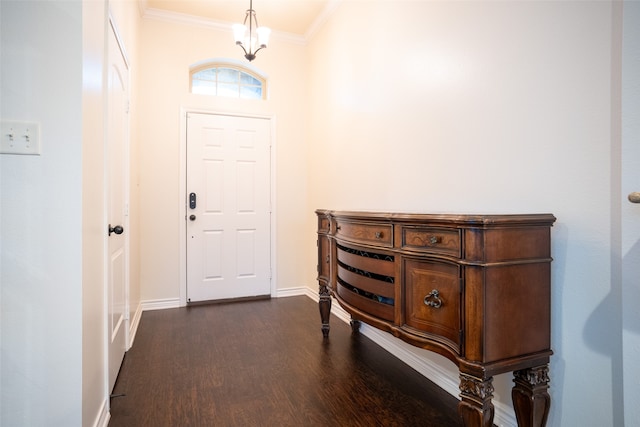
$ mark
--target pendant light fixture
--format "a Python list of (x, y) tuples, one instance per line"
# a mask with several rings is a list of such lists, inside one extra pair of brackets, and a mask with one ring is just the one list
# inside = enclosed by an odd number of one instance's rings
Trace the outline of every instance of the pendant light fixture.
[(234, 36), (236, 45), (240, 46), (243, 50), (245, 54), (245, 58), (249, 61), (254, 60), (258, 51), (267, 47), (268, 42), (271, 30), (266, 27), (259, 27), (256, 14), (252, 7), (252, 0), (250, 0), (250, 7), (246, 12), (245, 18), (243, 24), (237, 24), (233, 25)]

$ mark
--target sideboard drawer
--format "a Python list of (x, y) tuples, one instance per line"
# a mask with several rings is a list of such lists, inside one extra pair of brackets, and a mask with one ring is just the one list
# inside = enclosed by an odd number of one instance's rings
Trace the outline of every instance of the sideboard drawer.
[(362, 270), (366, 272), (384, 276), (393, 277), (395, 272), (394, 256), (382, 253), (367, 251), (353, 247), (349, 247), (337, 244), (336, 247), (336, 255), (338, 263), (357, 269)]
[(345, 220), (336, 220), (336, 238), (367, 244), (374, 244), (383, 247), (393, 247), (393, 225), (385, 223), (380, 224), (376, 223), (357, 222), (353, 222)]
[(430, 338), (438, 340), (438, 336), (444, 338), (459, 355), (460, 351), (462, 323), (461, 304), (460, 267), (458, 265), (439, 261), (404, 259), (405, 283), (405, 325), (428, 334)]
[(349, 304), (355, 308), (374, 315), (379, 318), (389, 321), (394, 321), (394, 308), (393, 304), (385, 303), (376, 300), (368, 295), (360, 295), (359, 291), (341, 283), (338, 283), (337, 288), (337, 292), (340, 297), (345, 303)]
[(461, 233), (460, 229), (432, 227), (423, 227), (403, 226), (401, 230), (401, 248), (406, 250), (436, 253), (453, 256), (458, 258), (462, 257)]

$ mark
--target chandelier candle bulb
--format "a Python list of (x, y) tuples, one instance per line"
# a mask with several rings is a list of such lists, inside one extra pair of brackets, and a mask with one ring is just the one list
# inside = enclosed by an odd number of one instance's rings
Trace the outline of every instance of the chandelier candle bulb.
[(234, 24), (232, 27), (234, 34), (235, 43), (238, 45), (242, 45), (246, 30), (246, 26), (241, 24)]
[(260, 47), (261, 48), (265, 48), (267, 47), (271, 31), (269, 28), (265, 27), (261, 27), (256, 30)]

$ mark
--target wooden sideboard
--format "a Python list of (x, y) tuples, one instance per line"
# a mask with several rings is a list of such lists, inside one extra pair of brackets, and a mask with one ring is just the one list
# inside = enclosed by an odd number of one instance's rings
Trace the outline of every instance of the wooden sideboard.
[(459, 414), (466, 427), (491, 427), (493, 422), (493, 375), (514, 372), (513, 402), (519, 426), (545, 426), (551, 400), (548, 394), (550, 347), (550, 229), (555, 220), (552, 214), (497, 215), (470, 215), (352, 212), (317, 210), (319, 304), (324, 338), (328, 338), (332, 296), (352, 316), (352, 329), (357, 332), (361, 321), (387, 332), (413, 345), (439, 353), (456, 364), (460, 372), (460, 395)]

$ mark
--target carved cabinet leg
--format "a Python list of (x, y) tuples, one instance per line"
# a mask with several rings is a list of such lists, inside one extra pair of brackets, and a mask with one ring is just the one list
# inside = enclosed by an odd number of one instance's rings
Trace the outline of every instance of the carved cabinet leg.
[(359, 320), (351, 319), (350, 322), (350, 324), (352, 331), (353, 334), (358, 334), (360, 329), (361, 323)]
[(493, 377), (483, 380), (467, 374), (461, 373), (460, 378), (461, 401), (458, 406), (460, 416), (465, 427), (493, 427), (494, 407), (492, 403), (493, 391)]
[(548, 365), (514, 371), (514, 386), (512, 390), (512, 398), (519, 427), (544, 427), (546, 424), (550, 407), (550, 396), (548, 392), (549, 375), (548, 374)]
[(324, 338), (328, 337), (330, 328), (329, 321), (332, 301), (327, 287), (324, 283), (319, 286), (319, 307), (322, 325), (321, 327)]

